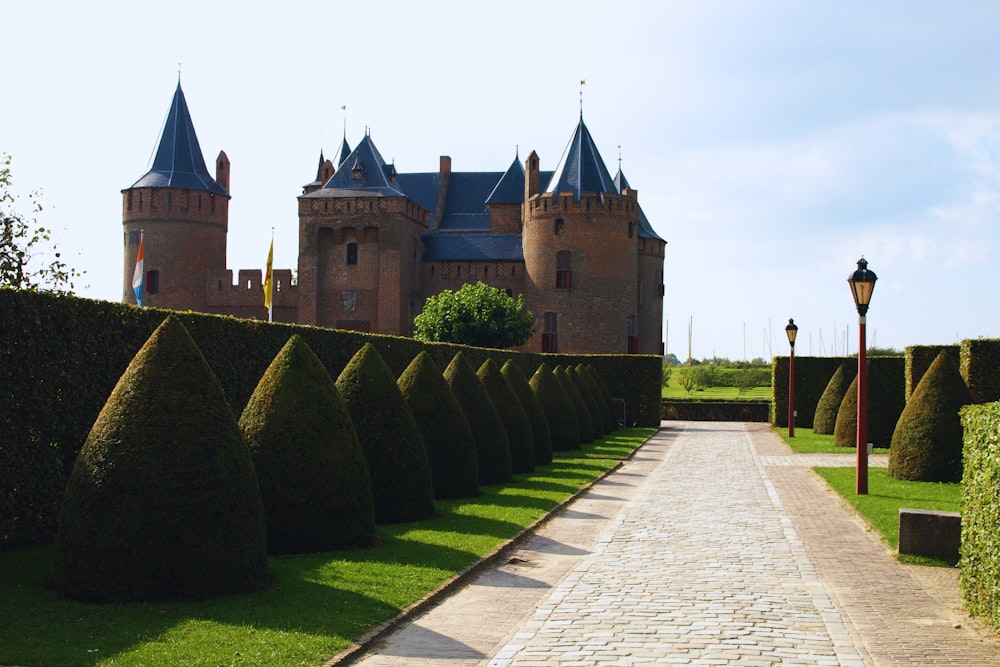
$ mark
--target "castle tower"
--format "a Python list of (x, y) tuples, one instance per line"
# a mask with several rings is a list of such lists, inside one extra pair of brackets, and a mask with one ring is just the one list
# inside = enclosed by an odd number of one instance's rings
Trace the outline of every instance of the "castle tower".
[[(638, 235), (639, 240), (638, 253), (638, 273), (636, 315), (636, 329), (639, 353), (661, 355), (665, 354), (663, 339), (664, 262), (666, 241), (659, 237), (649, 222), (640, 206), (639, 208)], [(619, 164), (619, 170), (615, 178), (615, 184), (621, 194), (628, 191), (635, 193), (628, 183)]]
[(523, 241), (525, 268), (531, 285), (526, 300), (540, 327), (527, 348), (555, 352), (598, 353), (638, 351), (636, 296), (638, 269), (637, 255), (639, 210), (635, 192), (618, 192), (584, 122), (582, 116), (563, 156), (544, 191), (539, 192), (538, 156), (532, 153), (526, 161)]
[(144, 268), (146, 273), (143, 303), (150, 306), (206, 311), (206, 278), (209, 272), (225, 270), (229, 195), (228, 191), (230, 163), (224, 151), (218, 154), (215, 179), (208, 172), (181, 87), (178, 82), (151, 169), (130, 187), (122, 190), (124, 239), (123, 303), (137, 303), (131, 286), (141, 234), (144, 238)]
[(427, 231), (429, 212), (404, 194), (393, 165), (386, 164), (369, 136), (365, 137), (324, 185), (299, 197), (299, 262), (298, 267), (299, 323), (408, 336), (412, 331), (412, 321), (421, 306), (419, 260), (422, 253), (421, 234)]

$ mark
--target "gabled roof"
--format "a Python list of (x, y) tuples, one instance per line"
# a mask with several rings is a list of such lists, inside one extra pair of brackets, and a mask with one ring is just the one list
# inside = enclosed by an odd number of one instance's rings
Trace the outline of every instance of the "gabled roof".
[(151, 169), (130, 187), (181, 188), (201, 190), (228, 196), (228, 192), (211, 176), (206, 166), (181, 87), (178, 82)]
[(525, 174), (525, 169), (516, 155), (514, 161), (497, 183), (495, 187), (486, 200), (485, 204), (509, 204), (524, 202)]
[(428, 261), (524, 261), (522, 238), (521, 234), (472, 234), (426, 234), (421, 237), (424, 247), (423, 260)]
[(394, 166), (387, 165), (372, 141), (370, 135), (366, 135), (341, 165), (339, 169), (330, 180), (319, 189), (301, 197), (308, 198), (337, 197), (397, 197), (406, 196), (397, 180)]
[(575, 200), (580, 200), (582, 192), (607, 193), (619, 193), (584, 122), (581, 114), (580, 121), (545, 191), (550, 193), (573, 192)]

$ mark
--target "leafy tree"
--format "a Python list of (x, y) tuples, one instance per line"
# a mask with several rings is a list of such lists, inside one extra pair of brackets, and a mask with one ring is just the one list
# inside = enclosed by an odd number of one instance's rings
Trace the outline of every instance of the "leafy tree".
[(693, 372), (695, 368), (683, 368), (679, 373), (679, 385), (689, 394), (699, 387), (698, 376)]
[[(72, 294), (75, 286), (73, 281), (84, 275), (63, 262), (55, 244), (51, 242), (52, 230), (38, 225), (36, 221), (17, 212), (15, 204), (18, 197), (12, 192), (11, 155), (0, 153), (0, 286), (16, 289), (47, 291), (63, 294)], [(31, 213), (37, 214), (42, 211), (39, 192), (33, 191), (29, 195)], [(47, 265), (42, 255), (55, 256)]]
[(414, 320), (416, 338), (422, 340), (454, 343), (493, 348), (508, 348), (525, 344), (534, 333), (533, 314), (529, 311), (524, 311), (524, 298), (522, 294), (515, 299), (502, 290), (480, 282), (464, 285), (456, 292), (446, 290), (426, 300), (423, 310)]
[(668, 364), (664, 364), (662, 370), (662, 374), (661, 385), (664, 387), (668, 386), (670, 379), (672, 375), (672, 368)]

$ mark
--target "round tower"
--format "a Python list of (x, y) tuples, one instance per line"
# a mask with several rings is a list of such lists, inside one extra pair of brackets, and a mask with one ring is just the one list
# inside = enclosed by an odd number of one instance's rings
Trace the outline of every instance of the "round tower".
[(533, 152), (526, 162), (526, 192), (522, 239), (526, 270), (532, 290), (529, 306), (534, 312), (539, 328), (531, 347), (552, 352), (593, 353), (615, 351), (626, 354), (637, 337), (637, 259), (639, 210), (635, 193), (618, 193), (581, 118), (573, 138), (544, 192), (538, 192), (539, 174), (537, 157)]
[(216, 177), (212, 177), (206, 167), (181, 88), (178, 83), (151, 170), (123, 191), (124, 266), (123, 271), (123, 303), (137, 304), (133, 283), (136, 273), (136, 263), (141, 241), (144, 255), (142, 271), (142, 305), (184, 310), (207, 310), (206, 273), (225, 269), (229, 195), (228, 191), (230, 164), (225, 153), (221, 151), (216, 161)]

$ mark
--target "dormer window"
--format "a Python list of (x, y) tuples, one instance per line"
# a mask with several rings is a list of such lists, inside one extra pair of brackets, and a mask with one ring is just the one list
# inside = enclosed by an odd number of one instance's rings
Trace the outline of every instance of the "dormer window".
[(364, 172), (364, 168), (359, 159), (356, 158), (354, 165), (352, 167), (352, 176), (353, 180), (359, 181), (363, 178)]

